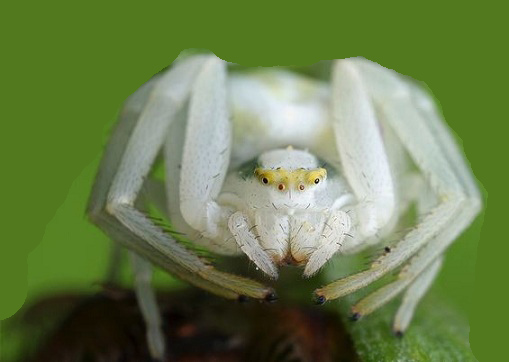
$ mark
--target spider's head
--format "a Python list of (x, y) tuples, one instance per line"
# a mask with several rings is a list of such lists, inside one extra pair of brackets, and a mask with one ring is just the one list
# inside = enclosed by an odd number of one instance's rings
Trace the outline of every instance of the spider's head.
[(267, 191), (273, 201), (282, 205), (295, 208), (304, 207), (313, 201), (315, 192), (323, 188), (326, 181), (327, 175), (326, 169), (319, 167), (317, 159), (307, 151), (300, 150), (296, 150), (289, 146), (288, 148), (275, 150), (267, 152), (261, 155), (259, 159), (260, 166), (254, 170), (254, 174), (263, 190)]

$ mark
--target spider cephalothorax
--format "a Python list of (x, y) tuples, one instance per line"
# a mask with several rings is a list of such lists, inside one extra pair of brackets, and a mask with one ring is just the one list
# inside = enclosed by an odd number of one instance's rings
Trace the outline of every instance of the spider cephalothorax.
[[(349, 193), (344, 184), (338, 177), (327, 178), (327, 170), (319, 166), (318, 159), (308, 151), (294, 149), (290, 146), (285, 148), (268, 151), (258, 157), (255, 168), (251, 173), (252, 177), (247, 177), (234, 171), (226, 178), (222, 192), (218, 199), (220, 204), (237, 210), (230, 215), (228, 226), (233, 236), (242, 251), (247, 254), (256, 265), (271, 277), (277, 277), (276, 265), (285, 264), (305, 266), (304, 274), (308, 276), (314, 274), (340, 247), (350, 227), (350, 217), (341, 208), (344, 204), (338, 204), (338, 200), (343, 200)], [(253, 241), (253, 245), (245, 244), (246, 240)]]

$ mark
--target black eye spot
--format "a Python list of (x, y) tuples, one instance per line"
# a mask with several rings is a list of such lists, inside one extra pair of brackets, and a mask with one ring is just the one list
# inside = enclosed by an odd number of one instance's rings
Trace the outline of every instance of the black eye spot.
[(262, 181), (264, 184), (268, 184), (268, 179), (264, 177), (263, 179), (262, 177)]
[(319, 177), (318, 179), (317, 177), (314, 181), (315, 184), (318, 184), (320, 181)]
[(299, 184), (299, 190), (303, 191), (305, 188), (305, 186), (301, 184), (300, 186)]

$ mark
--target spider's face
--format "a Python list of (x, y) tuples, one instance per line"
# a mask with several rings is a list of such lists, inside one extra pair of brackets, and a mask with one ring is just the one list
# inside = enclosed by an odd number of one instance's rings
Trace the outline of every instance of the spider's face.
[(327, 171), (323, 168), (319, 167), (316, 158), (307, 152), (288, 147), (288, 148), (271, 151), (263, 154), (259, 160), (260, 166), (253, 171), (258, 183), (260, 191), (267, 194), (269, 198), (277, 207), (290, 208), (305, 208), (314, 204), (315, 196), (316, 192), (323, 189), (326, 185)]

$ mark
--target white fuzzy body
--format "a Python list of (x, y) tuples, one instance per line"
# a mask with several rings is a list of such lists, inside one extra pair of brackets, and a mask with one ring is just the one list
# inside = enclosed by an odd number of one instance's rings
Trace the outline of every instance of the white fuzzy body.
[[(333, 238), (339, 243), (344, 239), (343, 233), (348, 233), (350, 221), (346, 214), (341, 213), (343, 226), (339, 229), (333, 229), (331, 225), (325, 226), (331, 214), (337, 213), (341, 205), (336, 201), (341, 200), (347, 201), (349, 195), (347, 186), (338, 175), (330, 172), (333, 176), (323, 180), (317, 185), (306, 186), (304, 190), (299, 190), (298, 185), (292, 184), (281, 191), (276, 187), (264, 185), (255, 175), (246, 175), (247, 170), (231, 172), (225, 181), (222, 194), (218, 197), (218, 202), (224, 206), (240, 211), (246, 216), (254, 234), (260, 244), (262, 249), (268, 253), (276, 264), (290, 264), (303, 266), (307, 263), (311, 254)], [(258, 162), (264, 169), (275, 170), (279, 168), (295, 173), (302, 172), (301, 168), (307, 169), (315, 169), (320, 166), (317, 159), (308, 152), (290, 149), (281, 149), (264, 153), (259, 157)]]
[[(176, 227), (190, 235), (195, 235), (194, 241), (218, 253), (231, 255), (245, 253), (265, 272), (273, 277), (277, 275), (276, 266), (289, 264), (306, 266), (305, 275), (313, 274), (338, 251), (346, 253), (368, 246), (370, 241), (358, 233), (356, 210), (351, 207), (358, 203), (351, 187), (345, 179), (336, 143), (337, 137), (334, 130), (330, 86), (326, 83), (282, 70), (264, 70), (248, 73), (232, 74), (228, 80), (227, 94), (232, 124), (232, 150), (227, 174), (216, 199), (218, 207), (213, 207), (206, 218), (217, 220), (212, 228), (205, 218), (193, 228), (200, 232), (193, 234), (186, 218), (176, 217)], [(286, 170), (311, 169), (325, 165), (329, 176), (317, 187), (309, 187), (304, 192), (291, 187), (283, 192), (261, 184), (253, 175), (254, 168), (246, 170), (245, 164), (257, 164), (269, 169), (281, 168)], [(392, 182), (389, 178), (389, 194), (391, 198), (385, 207), (384, 222), (392, 216), (394, 207)], [(381, 173), (387, 173), (386, 154), (379, 154)], [(232, 230), (234, 217), (242, 227)], [(243, 237), (251, 242), (242, 242)], [(194, 207), (190, 212), (195, 213)]]
[(327, 83), (282, 70), (272, 70), (268, 69), (255, 71), (245, 74), (234, 74), (229, 78), (228, 91), (233, 131), (232, 136), (232, 152), (231, 167), (234, 168), (245, 162), (257, 157), (269, 150), (280, 148), (285, 148), (290, 145), (297, 149), (307, 149), (313, 154), (329, 162), (339, 160), (332, 128), (330, 105), (330, 87)]
[[(178, 230), (190, 235), (191, 239), (217, 253), (231, 255), (245, 253), (267, 274), (276, 277), (278, 265), (293, 265), (306, 266), (305, 275), (313, 274), (346, 243), (350, 244), (349, 249), (360, 240), (351, 236), (352, 221), (346, 212), (356, 199), (342, 175), (341, 165), (335, 142), (330, 109), (330, 87), (325, 83), (285, 71), (267, 70), (243, 74), (233, 74), (228, 81), (227, 91), (232, 124), (232, 150), (227, 174), (215, 201), (206, 218), (189, 226), (189, 217), (181, 217), (175, 205), (170, 205), (170, 209), (175, 211), (174, 224)], [(294, 185), (283, 191), (261, 184), (253, 174), (255, 164), (268, 169), (280, 168), (286, 170), (313, 169), (323, 166), (328, 170), (328, 177), (319, 185), (308, 187), (303, 191), (296, 189)], [(235, 228), (234, 219), (238, 221), (243, 226)], [(196, 214), (194, 206), (188, 213)], [(215, 220), (211, 227), (210, 220)]]

